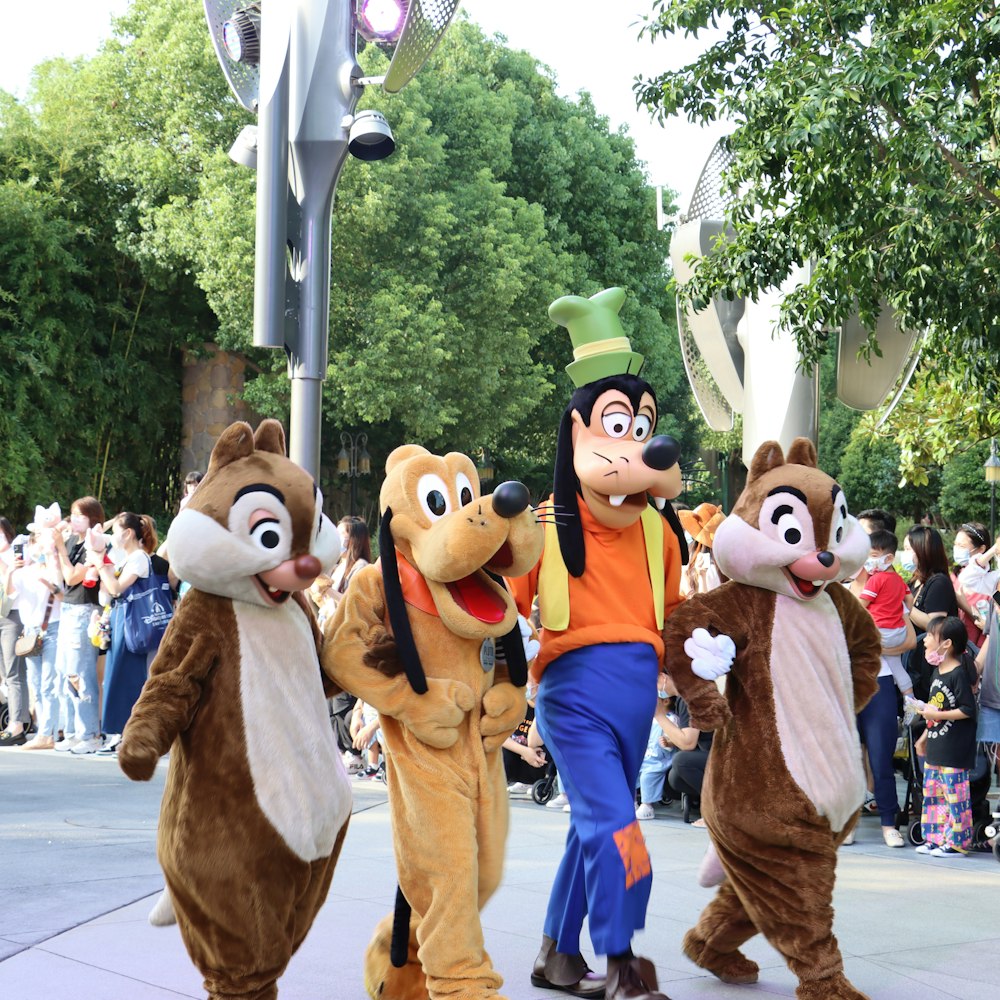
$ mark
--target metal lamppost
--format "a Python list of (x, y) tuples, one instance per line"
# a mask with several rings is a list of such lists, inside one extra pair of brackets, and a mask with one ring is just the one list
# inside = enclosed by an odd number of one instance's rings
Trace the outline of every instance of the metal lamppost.
[[(388, 123), (378, 111), (354, 111), (365, 86), (379, 84), (389, 93), (398, 92), (421, 68), (442, 37), (458, 7), (459, 0), (203, 0), (211, 34), (221, 67), (240, 104), (258, 115), (258, 125), (245, 127), (231, 154), (235, 160), (257, 168), (254, 346), (285, 349), (291, 382), (290, 457), (316, 478), (319, 468), (322, 384), (328, 368), (331, 249), (331, 214), (334, 191), (348, 152), (365, 161), (387, 157), (396, 147)], [(365, 78), (357, 62), (358, 35), (376, 43), (398, 42), (385, 78)]]
[(357, 508), (357, 480), (359, 476), (368, 476), (371, 471), (371, 460), (366, 448), (367, 434), (361, 433), (354, 435), (344, 431), (341, 435), (342, 447), (337, 458), (337, 474), (350, 477), (350, 515), (355, 517)]
[(996, 489), (997, 483), (1000, 479), (1000, 459), (997, 455), (995, 438), (991, 438), (991, 453), (984, 465), (985, 477), (990, 486), (990, 526), (991, 538), (996, 538)]

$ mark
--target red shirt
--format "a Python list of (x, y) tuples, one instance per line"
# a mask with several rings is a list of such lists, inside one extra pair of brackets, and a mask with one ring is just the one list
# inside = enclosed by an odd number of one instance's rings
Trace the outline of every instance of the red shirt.
[(861, 600), (866, 603), (876, 625), (880, 628), (892, 629), (904, 627), (905, 621), (903, 611), (904, 600), (909, 592), (906, 583), (892, 567), (872, 574), (868, 579), (860, 595)]

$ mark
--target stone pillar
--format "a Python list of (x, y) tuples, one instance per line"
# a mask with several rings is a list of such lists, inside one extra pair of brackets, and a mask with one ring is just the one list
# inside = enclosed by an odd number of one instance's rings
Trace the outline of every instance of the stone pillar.
[(215, 344), (205, 343), (202, 352), (185, 352), (183, 367), (182, 411), (181, 476), (193, 470), (206, 471), (212, 449), (218, 437), (230, 423), (238, 419), (252, 420), (252, 413), (242, 399), (247, 362), (243, 355), (222, 351)]

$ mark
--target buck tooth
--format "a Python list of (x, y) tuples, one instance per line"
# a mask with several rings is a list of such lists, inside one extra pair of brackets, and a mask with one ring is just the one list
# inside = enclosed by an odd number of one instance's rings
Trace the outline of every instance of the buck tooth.
[(818, 581), (814, 580), (813, 582), (812, 580), (813, 585), (817, 587), (818, 588), (822, 587), (825, 581), (820, 580)]
[(613, 496), (609, 496), (609, 500), (611, 505), (616, 507), (621, 506), (625, 499), (627, 495), (617, 495)]
[(653, 499), (655, 504), (658, 509), (662, 511), (665, 507), (666, 503), (666, 498), (664, 497), (654, 496)]

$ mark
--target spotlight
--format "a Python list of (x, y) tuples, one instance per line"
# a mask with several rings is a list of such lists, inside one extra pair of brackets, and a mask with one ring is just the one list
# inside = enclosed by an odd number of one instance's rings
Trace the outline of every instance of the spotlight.
[(348, 149), (353, 156), (364, 161), (374, 161), (388, 157), (395, 150), (395, 144), (390, 127), (384, 116), (376, 111), (360, 111), (355, 116), (349, 132)]
[(259, 4), (252, 4), (247, 7), (234, 12), (231, 18), (222, 24), (222, 45), (229, 58), (235, 62), (253, 65), (258, 65), (260, 60), (260, 22), (261, 16)]
[(257, 168), (258, 148), (258, 125), (248, 124), (242, 129), (229, 151), (229, 156), (234, 162), (254, 170)]
[(400, 36), (407, 15), (407, 0), (358, 0), (356, 11), (357, 29), (359, 34), (368, 41), (377, 42), (396, 42)]

